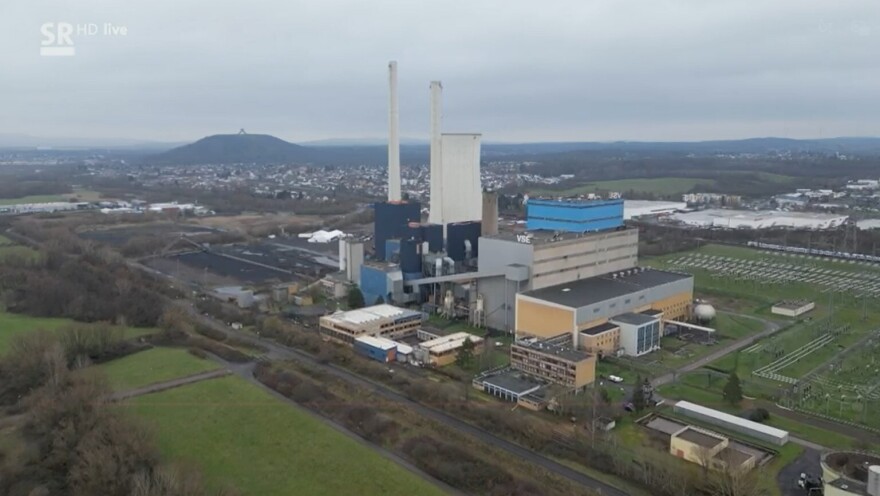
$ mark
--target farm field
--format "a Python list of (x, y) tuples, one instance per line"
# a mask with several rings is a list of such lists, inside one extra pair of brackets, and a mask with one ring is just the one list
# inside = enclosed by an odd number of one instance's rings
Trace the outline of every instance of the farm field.
[(152, 348), (97, 366), (107, 375), (110, 386), (115, 391), (126, 391), (149, 385), (213, 370), (219, 368), (218, 364), (209, 360), (197, 357), (182, 348)]
[[(77, 323), (69, 319), (59, 318), (43, 318), (11, 313), (0, 311), (0, 354), (5, 353), (15, 336), (36, 330), (59, 331), (71, 325), (86, 325), (88, 324)], [(122, 329), (124, 338), (131, 338), (155, 332), (155, 328), (134, 328), (128, 327)]]
[(237, 377), (224, 377), (136, 398), (123, 404), (155, 426), (159, 447), (168, 457), (193, 461), (203, 469), (209, 486), (217, 488), (233, 485), (244, 495), (273, 496), (363, 494), (404, 495), (443, 495), (440, 489), (372, 450), (305, 413)]

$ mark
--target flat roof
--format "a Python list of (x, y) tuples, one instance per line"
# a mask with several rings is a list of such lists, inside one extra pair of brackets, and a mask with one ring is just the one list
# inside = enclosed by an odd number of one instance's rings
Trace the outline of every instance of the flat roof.
[(614, 329), (618, 329), (619, 325), (610, 322), (606, 322), (580, 331), (581, 334), (592, 335), (597, 335)]
[(419, 344), (419, 347), (427, 350), (431, 353), (440, 353), (461, 347), (466, 339), (471, 340), (474, 344), (478, 344), (482, 342), (484, 338), (465, 332), (458, 332), (448, 335), (426, 341)]
[(420, 313), (415, 311), (386, 304), (381, 304), (354, 310), (332, 314), (326, 317), (335, 322), (353, 325), (361, 325), (385, 319), (394, 319), (420, 315)]
[(679, 438), (706, 448), (713, 448), (724, 442), (723, 436), (717, 435), (713, 435), (697, 430), (690, 426), (687, 426), (673, 436)]
[(490, 377), (483, 380), (483, 383), (502, 389), (509, 391), (517, 395), (528, 393), (544, 385), (537, 381), (531, 379), (520, 373), (508, 372)]
[(640, 313), (645, 315), (654, 316), (662, 315), (664, 312), (660, 310), (653, 309), (649, 309), (638, 313)]
[(534, 230), (516, 229), (509, 229), (501, 230), (496, 234), (486, 237), (493, 239), (498, 239), (526, 244), (521, 241), (518, 236), (528, 235), (529, 239), (528, 245), (539, 245), (551, 243), (562, 243), (605, 236), (612, 233), (619, 232), (625, 232), (637, 230), (637, 228), (621, 227), (583, 233), (559, 232), (551, 230), (532, 229)]
[(638, 326), (658, 321), (658, 317), (654, 316), (646, 315), (642, 313), (634, 313), (630, 312), (613, 317), (609, 320), (613, 322), (619, 322)]
[(397, 344), (393, 341), (381, 338), (370, 336), (362, 336), (355, 339), (356, 342), (361, 342), (370, 346), (387, 351), (388, 350), (397, 348)]
[(733, 447), (727, 446), (716, 455), (716, 458), (724, 461), (734, 468), (741, 466), (755, 456), (741, 451)]
[(558, 341), (554, 342), (555, 337), (548, 340), (541, 340), (537, 338), (525, 338), (515, 342), (516, 345), (550, 355), (554, 355), (571, 362), (578, 362), (589, 358), (590, 354), (573, 348), (570, 344), (570, 337), (567, 344), (562, 344)]
[(779, 308), (795, 310), (809, 305), (814, 302), (808, 300), (794, 301), (787, 300), (778, 302), (773, 305), (774, 308)]
[(734, 424), (747, 428), (756, 432), (780, 439), (785, 439), (790, 434), (786, 431), (755, 422), (733, 415), (686, 401), (678, 401), (674, 407), (675, 412), (680, 410), (714, 418), (727, 423)]
[(670, 283), (688, 279), (692, 279), (692, 275), (672, 272), (643, 267), (614, 273), (597, 276), (521, 293), (525, 296), (558, 304), (573, 308), (579, 308), (636, 292)]

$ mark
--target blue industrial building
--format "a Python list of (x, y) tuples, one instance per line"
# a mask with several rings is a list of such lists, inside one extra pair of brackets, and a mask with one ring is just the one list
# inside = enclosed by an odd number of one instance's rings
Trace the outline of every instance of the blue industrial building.
[(408, 238), (410, 233), (409, 223), (421, 221), (421, 206), (419, 202), (409, 201), (399, 201), (397, 202), (379, 202), (374, 205), (375, 212), (374, 233), (375, 259), (380, 260), (386, 260), (386, 241), (390, 239), (401, 239)]
[(586, 200), (570, 199), (556, 200), (530, 199), (527, 203), (527, 229), (532, 230), (546, 230), (578, 233), (591, 232), (617, 228), (623, 225), (623, 209), (624, 203), (622, 199), (602, 200)]
[(378, 361), (384, 363), (390, 362), (395, 360), (397, 347), (395, 343), (389, 340), (368, 336), (365, 336), (355, 339), (353, 345), (354, 351), (364, 356)]
[(399, 265), (380, 262), (365, 262), (361, 267), (360, 278), (360, 288), (364, 296), (364, 300), (367, 305), (374, 305), (381, 296), (382, 301), (386, 303), (391, 303), (395, 294), (399, 295), (403, 295), (403, 275)]

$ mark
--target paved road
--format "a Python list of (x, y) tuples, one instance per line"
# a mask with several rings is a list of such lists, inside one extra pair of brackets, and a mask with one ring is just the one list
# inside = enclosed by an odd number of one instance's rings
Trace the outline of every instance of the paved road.
[(230, 374), (230, 370), (221, 369), (201, 373), (164, 382), (156, 383), (132, 390), (114, 393), (111, 398), (117, 401), (162, 391), (218, 377), (224, 376)]
[(673, 382), (676, 376), (683, 373), (695, 370), (726, 355), (747, 347), (759, 340), (769, 336), (779, 331), (781, 327), (778, 323), (754, 316), (724, 311), (718, 312), (738, 317), (762, 322), (765, 326), (764, 330), (757, 334), (745, 337), (739, 340), (729, 344), (695, 361), (685, 365), (677, 369), (673, 372), (665, 374), (654, 379), (651, 383), (656, 387)]
[(256, 337), (246, 332), (233, 330), (219, 322), (200, 314), (186, 301), (176, 301), (178, 305), (206, 325), (225, 333), (234, 335), (239, 338), (268, 348), (267, 357), (271, 359), (292, 360), (306, 363), (314, 367), (322, 368), (325, 372), (375, 394), (402, 404), (425, 417), (455, 429), (464, 434), (512, 454), (587, 488), (598, 492), (604, 496), (627, 496), (626, 492), (528, 449), (467, 423), (440, 410), (416, 402), (380, 383), (364, 378), (331, 363), (325, 364), (319, 362), (309, 354), (293, 348), (289, 348), (272, 341)]
[(821, 475), (820, 454), (819, 450), (807, 448), (801, 455), (786, 466), (777, 474), (777, 484), (780, 489), (782, 496), (805, 496), (805, 491), (796, 485), (801, 473), (817, 476)]

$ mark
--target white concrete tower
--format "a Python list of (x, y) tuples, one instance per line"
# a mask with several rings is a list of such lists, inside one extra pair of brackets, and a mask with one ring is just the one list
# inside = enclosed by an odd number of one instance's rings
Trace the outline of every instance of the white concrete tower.
[(431, 95), (431, 120), (430, 131), (431, 135), (430, 148), (430, 212), (429, 219), (431, 223), (445, 224), (443, 216), (443, 181), (441, 135), (442, 115), (442, 85), (440, 81), (432, 81), (430, 85)]
[(389, 126), (388, 149), (388, 201), (401, 201), (401, 195), (400, 148), (399, 139), (399, 119), (397, 77), (397, 61), (392, 61), (388, 63), (389, 73), (389, 89), (390, 93), (389, 108)]

